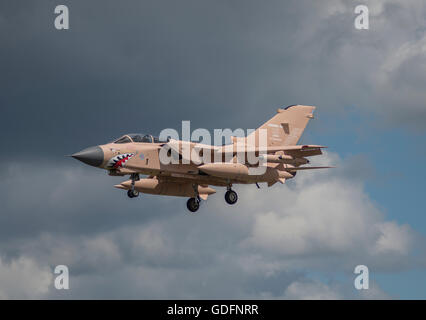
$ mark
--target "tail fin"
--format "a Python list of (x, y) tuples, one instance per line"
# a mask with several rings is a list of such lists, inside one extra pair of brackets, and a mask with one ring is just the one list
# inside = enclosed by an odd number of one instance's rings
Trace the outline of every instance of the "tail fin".
[[(313, 113), (315, 106), (293, 105), (287, 107), (284, 109), (278, 109), (277, 114), (247, 137), (248, 141), (256, 141), (257, 144), (259, 132), (260, 129), (266, 129), (268, 147), (271, 146), (296, 145), (300, 138), (309, 120), (313, 118)], [(255, 135), (255, 140), (250, 140), (250, 136), (253, 139), (253, 135)]]

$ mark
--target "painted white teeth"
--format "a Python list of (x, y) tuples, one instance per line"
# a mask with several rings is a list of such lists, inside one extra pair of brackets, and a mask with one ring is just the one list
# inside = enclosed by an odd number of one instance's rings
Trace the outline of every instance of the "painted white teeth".
[(111, 158), (109, 164), (110, 162), (109, 167), (115, 167), (113, 166), (118, 165), (121, 167), (132, 157), (135, 155), (132, 153), (127, 153), (125, 154), (121, 154), (114, 156), (116, 157)]

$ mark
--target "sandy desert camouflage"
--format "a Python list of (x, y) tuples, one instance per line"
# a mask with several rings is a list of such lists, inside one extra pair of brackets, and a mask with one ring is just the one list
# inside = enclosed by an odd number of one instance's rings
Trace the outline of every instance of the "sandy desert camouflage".
[[(150, 135), (134, 134), (126, 134), (113, 142), (88, 148), (72, 155), (72, 157), (92, 166), (104, 169), (112, 176), (129, 176), (129, 179), (115, 186), (120, 189), (127, 190), (127, 195), (132, 199), (143, 193), (173, 196), (188, 197), (187, 206), (191, 212), (196, 212), (199, 208), (201, 200), (207, 200), (208, 196), (217, 192), (210, 186), (226, 187), (225, 199), (228, 204), (235, 204), (238, 199), (237, 193), (231, 188), (238, 184), (251, 184), (266, 183), (270, 187), (277, 182), (284, 183), (288, 179), (293, 179), (299, 170), (321, 169), (331, 167), (316, 167), (302, 166), (309, 163), (308, 157), (321, 155), (323, 146), (317, 145), (297, 145), (300, 138), (309, 120), (313, 118), (314, 106), (294, 105), (278, 110), (276, 115), (246, 137), (238, 138), (233, 136), (231, 144), (221, 146), (200, 144), (195, 142), (167, 139), (163, 141)], [(257, 159), (257, 163), (248, 160), (251, 158)]]

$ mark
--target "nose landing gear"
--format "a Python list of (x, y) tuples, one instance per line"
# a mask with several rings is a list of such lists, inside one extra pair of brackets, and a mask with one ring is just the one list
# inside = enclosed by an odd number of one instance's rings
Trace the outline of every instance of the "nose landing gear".
[(136, 190), (134, 184), (135, 186), (135, 181), (139, 181), (139, 174), (132, 174), (131, 177), (131, 188), (132, 189), (128, 190), (127, 194), (129, 198), (134, 198), (139, 196), (139, 191)]
[(129, 190), (128, 189), (127, 194), (129, 198), (134, 198), (139, 196), (139, 191), (138, 191), (134, 189), (133, 190)]

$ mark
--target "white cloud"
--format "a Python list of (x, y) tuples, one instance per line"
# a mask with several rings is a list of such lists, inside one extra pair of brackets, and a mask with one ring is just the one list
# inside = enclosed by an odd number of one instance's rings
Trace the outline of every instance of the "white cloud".
[(0, 299), (35, 299), (42, 298), (47, 294), (52, 282), (52, 270), (47, 266), (42, 266), (39, 262), (24, 256), (22, 256), (9, 262), (0, 259)]
[(282, 254), (293, 254), (298, 255), (315, 254), (316, 251), (325, 252), (344, 253), (359, 244), (368, 244), (368, 240), (371, 240), (371, 224), (379, 213), (367, 200), (360, 187), (351, 185), (344, 181), (335, 180), (333, 181), (325, 181), (314, 184), (298, 185), (296, 189), (288, 189), (280, 199), (287, 204), (277, 211), (257, 214), (253, 228), (253, 234), (249, 241), (255, 246)]
[[(287, 267), (306, 268), (314, 266), (323, 270), (331, 268), (349, 272), (358, 264), (370, 263), (377, 272), (391, 269), (398, 270), (414, 263), (413, 253), (418, 235), (409, 225), (400, 225), (393, 221), (387, 221), (384, 215), (369, 198), (360, 182), (344, 175), (345, 170), (343, 162), (334, 154), (327, 154), (321, 162), (328, 163), (332, 162), (340, 168), (340, 173), (325, 172), (317, 173), (309, 172), (300, 174), (286, 186), (275, 187), (261, 195), (263, 204), (250, 211), (253, 221), (250, 234), (241, 242), (244, 248), (263, 253), (267, 257), (272, 257)], [(255, 191), (250, 190), (250, 199), (256, 198)]]
[(351, 282), (353, 279), (349, 277), (345, 277), (346, 283), (334, 281), (327, 283), (307, 278), (294, 281), (286, 288), (282, 297), (279, 298), (288, 299), (322, 300), (341, 299), (390, 299), (391, 297), (380, 288), (376, 282), (369, 280), (369, 289), (365, 290), (355, 290)]
[(378, 254), (385, 253), (395, 253), (398, 255), (407, 255), (413, 247), (415, 236), (410, 226), (406, 225), (399, 226), (394, 222), (384, 222), (377, 225), (380, 235), (373, 247), (373, 252)]
[(338, 293), (338, 291), (320, 282), (309, 281), (305, 281), (301, 282), (297, 281), (292, 283), (286, 288), (284, 296), (285, 299), (294, 299), (317, 300), (341, 299), (344, 297)]

